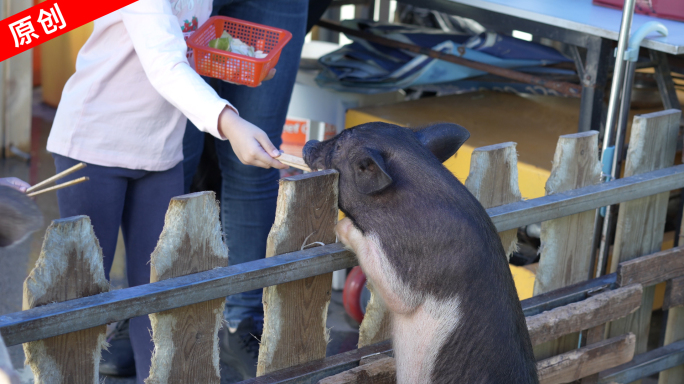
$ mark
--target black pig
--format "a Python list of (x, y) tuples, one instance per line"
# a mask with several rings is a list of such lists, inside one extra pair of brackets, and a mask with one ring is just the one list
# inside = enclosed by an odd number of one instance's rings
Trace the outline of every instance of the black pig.
[(392, 336), (396, 359), (398, 383), (538, 383), (535, 361), (525, 320), (501, 241), (487, 213), (472, 194), (442, 164), (470, 137), (467, 130), (455, 124), (438, 124), (416, 130), (379, 122), (360, 125), (323, 142), (309, 141), (304, 148), (304, 159), (311, 169), (336, 169), (339, 173), (339, 207), (348, 216), (337, 225), (339, 239), (356, 253), (362, 268), (392, 314)]

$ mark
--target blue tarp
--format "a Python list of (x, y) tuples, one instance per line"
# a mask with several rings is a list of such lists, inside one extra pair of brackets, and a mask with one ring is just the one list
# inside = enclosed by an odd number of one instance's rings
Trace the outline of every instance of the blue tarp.
[[(418, 85), (453, 82), (459, 80), (485, 74), (485, 72), (421, 55), (372, 43), (362, 39), (351, 37), (353, 42), (319, 59), (326, 69), (321, 72), (315, 80), (321, 86), (343, 91), (351, 91), (359, 93), (373, 93), (386, 92)], [(476, 36), (408, 25), (385, 25), (372, 22), (356, 20), (345, 20), (342, 25), (391, 39), (430, 48), (446, 53), (457, 55), (467, 59), (506, 68), (532, 67), (570, 60), (551, 47), (490, 32), (486, 32)]]

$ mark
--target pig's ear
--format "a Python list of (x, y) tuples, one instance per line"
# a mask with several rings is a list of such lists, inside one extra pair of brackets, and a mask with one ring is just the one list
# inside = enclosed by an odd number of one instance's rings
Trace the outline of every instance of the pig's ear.
[(362, 194), (372, 194), (382, 191), (392, 183), (392, 178), (387, 174), (384, 161), (381, 155), (374, 151), (361, 151), (352, 159), (351, 164), (353, 168), (353, 178), (358, 192)]
[(465, 141), (470, 137), (470, 133), (464, 128), (456, 124), (446, 123), (440, 123), (418, 130), (415, 134), (419, 141), (424, 145), (442, 162), (453, 156)]

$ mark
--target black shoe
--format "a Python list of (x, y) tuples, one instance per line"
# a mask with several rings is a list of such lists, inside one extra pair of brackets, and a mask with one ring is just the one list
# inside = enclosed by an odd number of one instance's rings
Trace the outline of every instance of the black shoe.
[(100, 363), (99, 372), (103, 375), (123, 377), (128, 377), (136, 375), (135, 363), (133, 351), (129, 335), (129, 320), (125, 320), (117, 323), (116, 327), (106, 340), (110, 345), (108, 350), (102, 350), (102, 360)]
[(259, 340), (261, 336), (261, 330), (257, 328), (252, 318), (247, 319), (242, 320), (236, 329), (225, 326), (219, 331), (220, 343), (220, 358), (223, 363), (231, 367), (241, 375), (243, 380), (256, 377), (259, 346)]

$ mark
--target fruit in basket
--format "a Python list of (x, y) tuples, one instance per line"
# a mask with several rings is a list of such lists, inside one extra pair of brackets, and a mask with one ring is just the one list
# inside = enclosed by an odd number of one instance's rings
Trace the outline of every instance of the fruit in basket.
[(230, 49), (232, 37), (230, 34), (225, 31), (224, 31), (220, 38), (214, 39), (209, 42), (209, 47), (216, 49), (227, 51), (231, 51)]
[(268, 56), (261, 50), (255, 50), (254, 47), (248, 45), (237, 38), (233, 38), (227, 31), (223, 31), (222, 36), (209, 42), (209, 47), (239, 54), (251, 57), (262, 58)]

